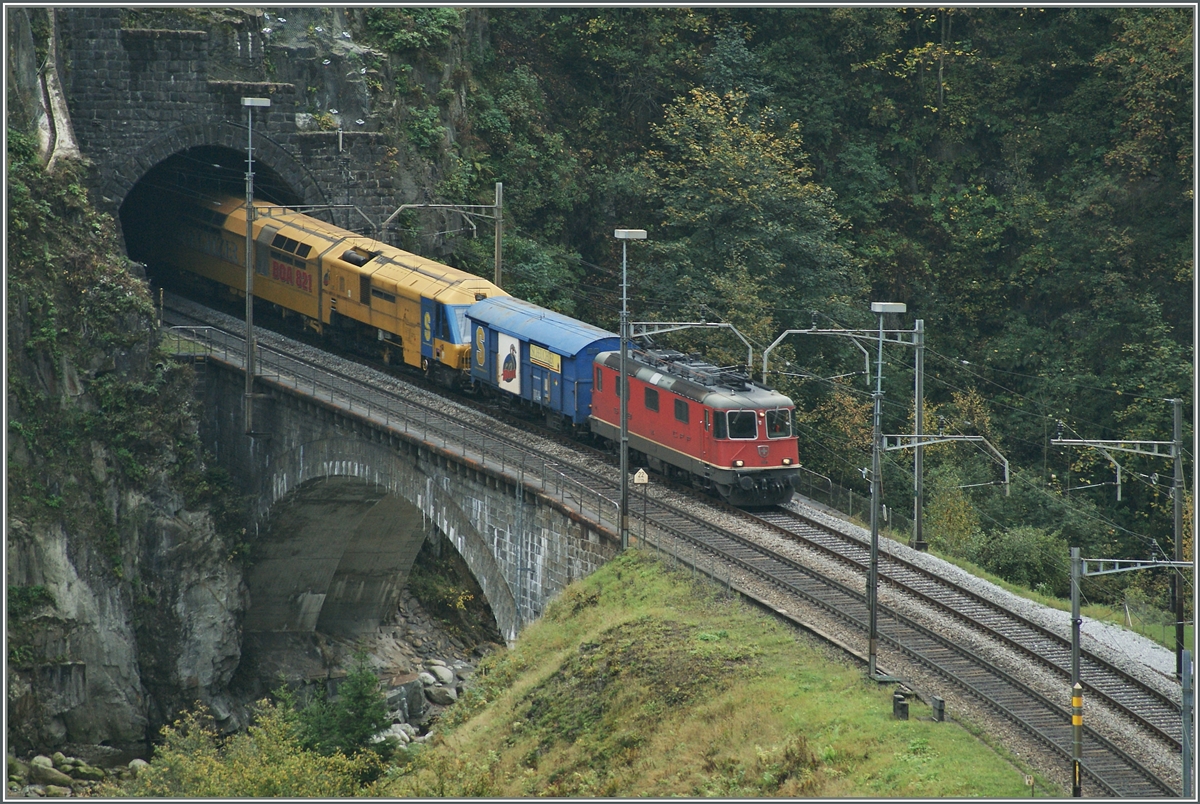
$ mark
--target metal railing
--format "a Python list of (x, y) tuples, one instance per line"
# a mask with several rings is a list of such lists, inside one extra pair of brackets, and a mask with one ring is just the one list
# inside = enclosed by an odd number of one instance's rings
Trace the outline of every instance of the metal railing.
[[(586, 519), (615, 528), (619, 518), (619, 502), (567, 475), (544, 458), (523, 450), (515, 452), (511, 443), (489, 435), (485, 429), (471, 426), (421, 404), (381, 392), (372, 392), (259, 343), (255, 355), (257, 376), (368, 419), (447, 453), (468, 457), (535, 488)], [(245, 340), (217, 328), (186, 326), (171, 328), (164, 333), (163, 348), (178, 356), (215, 360), (245, 370)]]
[[(801, 486), (796, 490), (799, 494), (839, 512), (851, 519), (857, 519), (861, 522), (869, 523), (871, 514), (871, 497), (869, 492), (857, 491), (840, 486), (827, 477), (810, 472), (802, 472), (800, 476)], [(887, 537), (906, 543), (912, 532), (912, 522), (911, 518), (884, 504), (880, 509), (883, 517), (882, 527), (890, 531)]]

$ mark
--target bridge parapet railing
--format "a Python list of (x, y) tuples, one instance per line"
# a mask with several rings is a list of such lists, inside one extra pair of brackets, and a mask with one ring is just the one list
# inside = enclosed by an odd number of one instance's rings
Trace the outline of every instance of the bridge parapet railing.
[[(358, 382), (338, 377), (279, 351), (257, 344), (255, 354), (256, 376), (264, 377), (301, 393), (359, 414), (425, 442), (440, 445), (445, 451), (475, 458), (500, 470), (501, 474), (512, 475), (539, 484), (543, 492), (586, 519), (613, 524), (619, 521), (619, 503), (567, 474), (551, 461), (528, 450), (514, 451), (510, 442), (490, 437), (486, 430), (455, 419), (448, 413), (380, 391), (373, 391)], [(244, 370), (246, 346), (243, 338), (214, 327), (172, 327), (163, 334), (163, 346), (177, 356), (218, 360)]]

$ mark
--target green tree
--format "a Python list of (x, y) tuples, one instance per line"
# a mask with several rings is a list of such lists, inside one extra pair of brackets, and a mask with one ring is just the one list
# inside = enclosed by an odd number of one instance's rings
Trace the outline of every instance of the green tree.
[(323, 696), (317, 698), (298, 711), (299, 742), (304, 748), (328, 756), (340, 754), (354, 755), (372, 747), (371, 738), (390, 725), (391, 721), (379, 680), (367, 664), (366, 654), (360, 653), (355, 656), (355, 665), (339, 686), (337, 697), (332, 700)]
[(707, 308), (760, 343), (769, 343), (781, 327), (795, 322), (794, 310), (838, 308), (863, 291), (859, 273), (838, 238), (842, 221), (833, 209), (831, 192), (814, 181), (795, 124), (780, 123), (768, 108), (759, 115), (748, 115), (744, 93), (719, 94), (696, 88), (667, 108), (663, 122), (654, 126), (655, 142), (636, 167), (631, 189), (644, 198), (658, 224), (648, 247), (652, 268), (641, 273), (639, 295), (673, 304), (672, 314), (700, 316)]

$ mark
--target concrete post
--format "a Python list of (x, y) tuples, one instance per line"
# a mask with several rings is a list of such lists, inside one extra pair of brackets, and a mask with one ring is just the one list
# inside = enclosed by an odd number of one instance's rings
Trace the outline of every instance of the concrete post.
[(915, 356), (915, 434), (918, 442), (914, 448), (914, 493), (913, 548), (922, 551), (928, 549), (923, 534), (923, 447), (920, 442), (923, 435), (923, 398), (924, 352), (925, 336), (923, 320), (919, 319), (915, 321), (914, 339)]

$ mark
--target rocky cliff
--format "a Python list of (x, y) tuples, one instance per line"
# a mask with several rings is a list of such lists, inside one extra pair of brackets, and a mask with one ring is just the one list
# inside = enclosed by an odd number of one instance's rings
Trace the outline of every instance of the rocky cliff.
[(111, 220), (95, 213), (87, 198), (88, 164), (63, 149), (66, 126), (53, 118), (57, 104), (42, 78), (54, 71), (53, 15), (44, 10), (7, 9), (10, 38), (7, 93), (9, 98), (7, 317), (7, 560), (8, 740), (11, 750), (49, 749), (68, 744), (97, 744), (137, 751), (178, 708), (201, 699), (218, 711), (230, 709), (224, 691), (239, 659), (238, 620), (245, 601), (234, 528), (219, 530), (211, 510), (221, 483), (200, 459), (191, 399), (191, 370), (158, 354), (155, 310), (137, 268), (123, 256)]
[[(70, 747), (81, 756), (95, 756), (80, 746), (106, 746), (142, 754), (159, 729), (183, 708), (203, 701), (227, 730), (243, 725), (244, 702), (229, 691), (241, 658), (240, 620), (248, 602), (243, 579), (246, 525), (233, 492), (200, 453), (193, 410), (192, 372), (159, 352), (155, 308), (139, 266), (127, 260), (115, 222), (96, 211), (88, 190), (97, 186), (96, 175), (74, 141), (62, 88), (69, 73), (59, 41), (64, 25), (53, 9), (8, 8), (8, 118), (7, 435), (7, 559), (8, 741), (15, 753)], [(303, 88), (309, 110), (296, 124), (326, 130), (336, 127), (399, 131), (394, 170), (411, 198), (444, 178), (446, 149), (465, 114), (463, 55), (466, 40), (481, 35), (478, 21), (444, 43), (445, 59), (419, 55), (409, 65), (354, 42), (347, 29), (365, 27), (364, 11), (332, 9), (165, 9), (122, 11), (125, 28), (207, 30), (217, 55), (253, 36), (267, 47), (247, 73), (244, 59), (214, 59), (228, 71), (208, 78), (229, 81), (287, 81)], [(438, 97), (441, 118), (424, 106), (397, 102), (402, 89), (408, 99)], [(428, 45), (401, 25), (395, 34), (412, 50)]]

